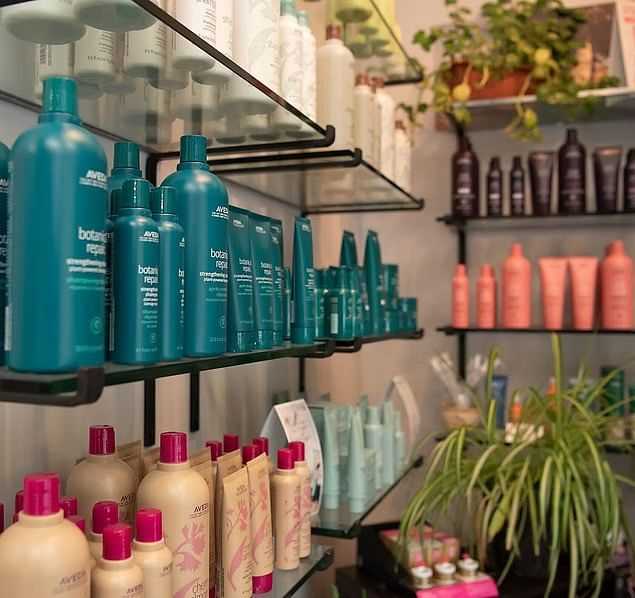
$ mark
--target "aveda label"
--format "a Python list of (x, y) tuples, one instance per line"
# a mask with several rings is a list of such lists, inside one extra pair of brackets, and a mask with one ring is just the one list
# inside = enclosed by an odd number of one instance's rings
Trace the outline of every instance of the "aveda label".
[(80, 593), (85, 589), (87, 593), (89, 580), (87, 570), (81, 570), (61, 577), (58, 582), (56, 587), (53, 590), (52, 595), (57, 596), (63, 596), (73, 592), (77, 592), (77, 596), (83, 595)]

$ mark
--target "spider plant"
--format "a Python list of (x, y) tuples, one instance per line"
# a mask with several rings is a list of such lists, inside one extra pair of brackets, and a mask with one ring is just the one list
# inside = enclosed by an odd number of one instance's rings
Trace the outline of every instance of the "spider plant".
[(607, 460), (606, 449), (617, 442), (607, 440), (607, 433), (615, 422), (617, 409), (626, 403), (609, 405), (605, 397), (605, 389), (617, 371), (594, 383), (590, 382), (585, 368), (581, 366), (575, 386), (564, 387), (560, 338), (553, 334), (552, 343), (556, 392), (548, 396), (536, 388), (528, 388), (521, 423), (543, 428), (544, 434), (539, 438), (517, 433), (512, 443), (506, 443), (495, 423), (496, 404), (492, 397), (493, 364), (497, 357), (496, 348), (490, 352), (484, 397), (475, 399), (481, 410), (481, 422), (477, 427), (456, 429), (434, 448), (426, 466), (422, 485), (405, 510), (401, 524), (402, 546), (412, 530), (458, 506), (474, 523), (474, 547), (482, 563), (486, 561), (487, 549), (494, 539), (503, 543), (509, 558), (500, 578), (505, 576), (514, 560), (520, 555), (520, 538), (528, 538), (535, 555), (547, 550), (548, 562), (545, 596), (551, 594), (559, 566), (569, 560), (569, 597), (574, 598), (578, 589), (585, 588), (594, 596), (598, 596), (608, 561), (615, 550), (622, 529), (630, 542), (630, 532), (623, 508), (620, 484), (635, 485), (633, 481), (616, 473)]

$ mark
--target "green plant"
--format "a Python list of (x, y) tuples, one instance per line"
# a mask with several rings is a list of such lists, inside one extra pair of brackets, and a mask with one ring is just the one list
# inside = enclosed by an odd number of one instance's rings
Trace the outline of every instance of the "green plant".
[(575, 386), (567, 388), (563, 384), (560, 340), (555, 334), (552, 338), (556, 395), (545, 395), (535, 388), (529, 388), (520, 424), (532, 424), (534, 432), (542, 427), (544, 435), (538, 439), (519, 432), (512, 443), (507, 444), (495, 426), (496, 405), (491, 392), (493, 364), (498, 352), (491, 351), (484, 398), (474, 397), (481, 410), (482, 422), (478, 427), (456, 429), (434, 448), (428, 462), (421, 487), (405, 509), (401, 525), (402, 545), (412, 530), (458, 506), (474, 524), (474, 543), (481, 562), (485, 562), (488, 545), (502, 534), (509, 557), (503, 578), (519, 552), (519, 538), (529, 537), (535, 555), (546, 549), (549, 557), (547, 595), (551, 592), (561, 558), (568, 558), (570, 565), (569, 598), (575, 598), (577, 588), (589, 587), (598, 595), (606, 566), (616, 547), (621, 529), (631, 538), (621, 499), (620, 483), (635, 485), (633, 481), (614, 472), (606, 457), (606, 447), (617, 443), (606, 439), (617, 418), (616, 411), (621, 405), (607, 405), (604, 389), (617, 372), (591, 385), (582, 366)]
[[(521, 73), (525, 78), (516, 105), (516, 113), (507, 130), (513, 136), (524, 139), (540, 138), (538, 116), (532, 108), (524, 106), (522, 96), (531, 91), (544, 103), (563, 106), (576, 115), (581, 111), (588, 112), (595, 105), (596, 99), (580, 97), (579, 92), (590, 87), (577, 85), (573, 74), (577, 61), (577, 50), (582, 46), (576, 36), (585, 19), (580, 11), (564, 7), (562, 0), (491, 0), (482, 5), (478, 21), (469, 8), (460, 5), (460, 0), (445, 0), (450, 20), (449, 26), (417, 31), (412, 41), (428, 53), (435, 47), (441, 47), (441, 59), (435, 69), (424, 74), (419, 97), (414, 106), (401, 105), (414, 124), (418, 115), (432, 107), (435, 111), (448, 114), (461, 124), (469, 124), (471, 115), (467, 104), (475, 88), (482, 88), (493, 79), (501, 79), (513, 73)], [(607, 78), (595, 83), (592, 87), (606, 87), (618, 84), (614, 78)], [(462, 81), (453, 81), (456, 65), (465, 65)], [(430, 91), (432, 99), (429, 104), (420, 100)]]

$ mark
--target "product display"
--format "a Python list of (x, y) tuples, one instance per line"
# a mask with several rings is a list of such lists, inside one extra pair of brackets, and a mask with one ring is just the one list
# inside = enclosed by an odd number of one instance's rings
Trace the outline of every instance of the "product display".
[[(122, 70), (129, 77), (137, 77), (152, 81), (158, 79), (167, 60), (168, 50), (168, 27), (163, 23), (158, 21), (149, 27), (140, 31), (132, 31), (123, 35)], [(164, 9), (165, 5), (164, 0), (153, 0)], [(176, 39), (182, 39), (180, 35)]]
[(354, 113), (353, 128), (354, 138), (353, 142), (354, 146), (362, 150), (362, 155), (369, 163), (374, 164), (377, 162), (376, 153), (376, 138), (377, 140), (376, 127), (377, 122), (376, 115), (377, 110), (376, 101), (376, 95), (371, 89), (368, 74), (364, 73), (357, 76), (354, 92)]
[[(348, 466), (347, 471), (349, 507), (352, 513), (362, 513), (369, 497), (367, 490), (367, 468), (369, 466), (365, 452), (363, 425), (359, 408), (353, 408), (351, 415), (348, 451)], [(373, 464), (373, 470), (377, 465)]]
[(567, 260), (564, 258), (540, 258), (539, 263), (541, 284), (544, 327), (551, 330), (558, 330), (563, 328), (565, 294), (566, 286)]
[(384, 90), (384, 79), (381, 77), (374, 77), (373, 82), (376, 92), (376, 102), (377, 114), (375, 126), (377, 132), (376, 137), (377, 150), (376, 151), (378, 168), (382, 174), (390, 179), (395, 179), (395, 102), (391, 95)]
[(115, 64), (115, 34), (111, 32), (98, 30), (87, 26), (85, 35), (75, 43), (74, 56), (74, 75), (78, 82), (98, 86), (109, 85), (114, 81), (116, 73)]
[(479, 328), (496, 328), (497, 294), (497, 287), (494, 270), (491, 265), (486, 264), (481, 266), (479, 278), (477, 284), (477, 292), (476, 296), (477, 302), (477, 324)]

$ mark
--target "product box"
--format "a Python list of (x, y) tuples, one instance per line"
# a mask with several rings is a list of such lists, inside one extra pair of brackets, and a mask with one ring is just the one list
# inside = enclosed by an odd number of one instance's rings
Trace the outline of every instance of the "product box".
[(460, 555), (460, 544), (458, 539), (442, 532), (435, 532), (431, 527), (425, 526), (422, 540), (420, 530), (412, 530), (408, 543), (406, 554), (404, 556), (399, 540), (399, 529), (387, 529), (379, 532), (380, 539), (390, 551), (395, 559), (407, 570), (424, 564), (431, 567), (440, 562), (456, 562)]
[(499, 594), (496, 584), (489, 576), (483, 575), (477, 579), (469, 582), (460, 582), (445, 586), (438, 586), (426, 589), (420, 589), (416, 591), (417, 598), (497, 598)]

